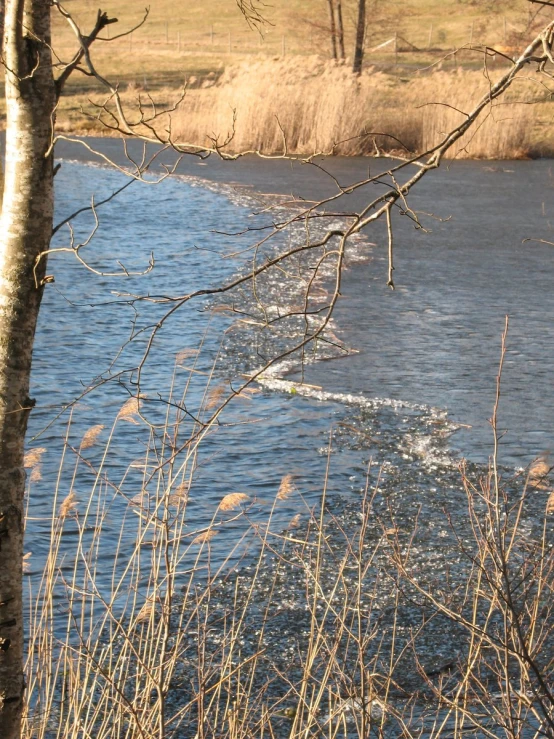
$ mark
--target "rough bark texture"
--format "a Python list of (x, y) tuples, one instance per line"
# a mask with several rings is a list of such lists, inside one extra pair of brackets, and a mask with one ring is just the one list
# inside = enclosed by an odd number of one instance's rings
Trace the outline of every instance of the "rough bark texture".
[(48, 248), (52, 229), (53, 191), (53, 169), (50, 148), (55, 95), (50, 49), (50, 0), (7, 0), (5, 6), (4, 56), (6, 68), (6, 149), (4, 190), (0, 223), (0, 738), (9, 739), (20, 737), (21, 713), (24, 699), (22, 599), (23, 503), (25, 475), (23, 466), (24, 440), (29, 413), (33, 403), (29, 396), (29, 382), (34, 335), (42, 293), (45, 259), (35, 271), (36, 256)]
[(354, 74), (360, 74), (362, 69), (363, 56), (364, 52), (364, 45), (366, 25), (366, 0), (358, 0), (358, 16), (356, 32), (355, 51), (354, 55), (353, 70)]

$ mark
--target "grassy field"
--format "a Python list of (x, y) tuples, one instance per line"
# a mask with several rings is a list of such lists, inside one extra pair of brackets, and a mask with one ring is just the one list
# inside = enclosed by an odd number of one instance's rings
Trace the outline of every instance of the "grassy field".
[[(194, 0), (182, 6), (168, 0), (159, 0), (151, 6), (146, 21), (130, 34), (114, 39), (142, 22), (145, 9), (130, 0), (112, 0), (105, 8), (119, 22), (108, 27), (94, 46), (93, 57), (98, 71), (118, 87), (131, 106), (141, 90), (152, 94), (159, 106), (172, 105), (185, 82), (190, 92), (177, 122), (183, 135), (203, 140), (217, 122), (228, 129), (224, 109), (235, 106), (242, 120), (241, 143), (248, 143), (247, 125), (256, 119), (240, 108), (246, 96), (250, 112), (254, 110), (247, 71), (250, 65), (256, 75), (260, 70), (290, 91), (296, 68), (299, 77), (310, 78), (313, 94), (319, 95), (313, 69), (331, 59), (327, 0), (279, 0), (259, 7), (265, 22), (260, 25), (248, 23), (234, 0)], [(382, 111), (372, 110), (374, 121), (390, 123), (390, 108), (406, 117), (405, 93), (409, 87), (412, 103), (419, 102), (412, 82), (423, 76), (438, 80), (435, 71), (460, 73), (460, 69), (477, 72), (482, 66), (482, 54), (467, 51), (468, 46), (485, 44), (511, 52), (521, 48), (534, 28), (540, 26), (548, 14), (548, 8), (530, 5), (526, 0), (409, 0), (390, 2), (368, 0), (368, 21), (365, 58), (366, 74), (378, 73), (370, 88), (380, 80), (384, 89), (371, 97), (371, 106), (386, 105)], [(89, 116), (96, 111), (90, 101), (103, 102), (105, 93), (95, 78), (74, 72), (58, 109), (58, 124), (63, 132), (102, 134), (106, 130)], [(515, 142), (508, 150), (550, 153), (551, 105), (545, 103), (525, 113), (525, 142)], [(53, 12), (53, 48), (61, 63), (70, 59), (76, 48), (75, 38), (65, 19)], [(85, 34), (93, 27), (98, 6), (90, 0), (73, 0), (68, 6)], [(352, 52), (357, 0), (343, 0), (347, 57)], [(349, 59), (340, 72), (326, 76), (327, 84), (340, 86), (331, 96), (345, 104)], [(354, 124), (350, 121), (333, 139), (358, 134), (368, 122), (357, 110)], [(426, 83), (430, 101), (449, 91), (442, 76), (438, 90)], [(479, 74), (453, 83), (458, 92), (466, 84), (473, 90)], [(283, 90), (267, 94), (280, 106), (291, 98)], [(249, 144), (268, 143), (267, 125), (262, 123), (263, 133)], [(494, 73), (505, 63), (500, 56), (489, 62)], [(251, 83), (264, 96), (268, 79)], [(285, 85), (278, 75), (284, 67), (288, 81)], [(405, 120), (397, 129), (406, 132)], [(412, 134), (419, 124), (408, 125)], [(336, 119), (327, 127), (336, 129)], [(291, 120), (295, 112), (288, 110), (287, 115)], [(383, 44), (396, 37), (396, 43)], [(453, 55), (452, 50), (466, 47)], [(4, 113), (0, 107), (0, 125)]]
[[(154, 85), (181, 82), (185, 75), (202, 75), (222, 68), (238, 58), (261, 54), (267, 55), (330, 54), (326, 0), (279, 0), (260, 9), (265, 20), (260, 32), (246, 23), (234, 0), (195, 0), (176, 10), (176, 4), (167, 0), (158, 0), (151, 8), (147, 22), (129, 38), (106, 45), (96, 52), (106, 72), (126, 82), (132, 81)], [(385, 3), (381, 0), (369, 0), (366, 48), (367, 52), (398, 34), (400, 39), (399, 48), (409, 49), (408, 43), (425, 53), (429, 49), (451, 50), (471, 42), (506, 46), (517, 42), (527, 29), (530, 18), (529, 3), (524, 0), (500, 3), (488, 0), (409, 0)], [(110, 28), (112, 36), (138, 24), (144, 15), (143, 7), (129, 0), (112, 0), (107, 8), (111, 16), (117, 17), (120, 23)], [(54, 13), (54, 46), (65, 58), (73, 44), (72, 33), (63, 19)], [(74, 0), (69, 8), (85, 30), (93, 24), (97, 6), (89, 0)], [(356, 14), (356, 0), (343, 0), (347, 54), (352, 48)], [(379, 52), (368, 53), (367, 63), (391, 63), (392, 45)], [(402, 54), (402, 63), (410, 63), (411, 55)]]

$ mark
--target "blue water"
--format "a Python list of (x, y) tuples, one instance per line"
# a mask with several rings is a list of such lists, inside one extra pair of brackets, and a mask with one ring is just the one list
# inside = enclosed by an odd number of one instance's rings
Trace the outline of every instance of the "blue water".
[[(255, 502), (248, 519), (228, 527), (215, 551), (223, 556), (254, 520), (263, 520), (284, 475), (292, 475), (306, 503), (293, 499), (280, 503), (276, 524), (283, 526), (303, 505), (317, 502), (323, 485), (331, 430), (335, 452), (329, 483), (329, 493), (356, 494), (364, 489), (367, 461), (390, 464), (407, 479), (421, 480), (421, 465), (431, 474), (436, 465), (455, 465), (458, 453), (484, 464), (491, 452), (490, 416), (505, 312), (514, 314), (506, 366), (506, 406), (500, 420), (511, 433), (505, 437), (507, 467), (523, 466), (552, 445), (554, 434), (552, 293), (553, 263), (550, 245), (521, 246), (522, 237), (547, 238), (552, 229), (548, 164), (525, 162), (493, 174), (481, 163), (467, 163), (425, 181), (414, 202), (448, 221), (422, 216), (432, 233), (420, 234), (398, 219), (396, 292), (386, 289), (386, 255), (382, 227), (367, 234), (351, 248), (333, 330), (341, 342), (359, 353), (306, 365), (304, 380), (315, 387), (294, 387), (267, 381), (248, 397), (234, 401), (200, 445), (187, 514), (187, 532), (208, 526), (223, 495), (244, 492)], [(259, 282), (257, 297), (248, 286), (229, 297), (200, 297), (178, 309), (159, 329), (147, 358), (144, 353), (153, 328), (173, 305), (165, 299), (222, 284), (248, 269), (253, 232), (240, 239), (231, 235), (268, 224), (272, 214), (253, 214), (260, 204), (245, 192), (185, 176), (153, 184), (136, 183), (98, 210), (99, 226), (90, 244), (78, 252), (93, 270), (114, 275), (92, 273), (67, 251), (51, 254), (48, 271), (56, 280), (46, 288), (36, 340), (32, 392), (38, 403), (31, 418), (28, 446), (45, 448), (41, 481), (33, 482), (27, 536), (32, 553), (31, 571), (38, 572), (48, 548), (52, 502), (66, 436), (75, 450), (88, 427), (104, 424), (98, 444), (82, 453), (93, 468), (100, 464), (105, 443), (118, 412), (130, 395), (143, 394), (142, 412), (160, 446), (165, 412), (185, 414), (177, 447), (182, 447), (197, 418), (210, 416), (203, 403), (208, 386), (227, 392), (303, 331), (292, 321), (281, 331), (260, 331), (252, 324), (261, 317), (257, 300), (277, 311), (298, 300), (298, 286), (279, 270)], [(119, 421), (101, 473), (111, 495), (105, 527), (116, 536), (131, 500), (142, 489), (143, 459), (151, 435), (147, 423)], [(65, 160), (56, 180), (58, 222), (90, 202), (92, 192), (97, 203), (127, 181), (120, 172)], [(88, 463), (80, 463), (73, 481), (75, 454), (67, 453), (59, 483), (58, 502), (74, 489), (81, 511), (98, 492)], [(86, 241), (96, 223), (90, 211), (73, 220), (74, 244)], [(71, 233), (64, 227), (56, 236), (54, 247), (69, 247)], [(524, 219), (512, 202), (523, 188), (527, 200)], [(336, 165), (344, 178), (360, 164), (341, 159)], [(281, 371), (281, 378), (301, 379), (294, 361)], [(299, 238), (298, 232), (277, 237), (275, 250)], [(199, 354), (176, 365), (178, 352), (200, 348)], [(139, 387), (136, 368), (144, 358)], [(236, 312), (222, 312), (221, 302)], [(156, 265), (148, 272), (151, 252)]]
[[(257, 222), (248, 208), (237, 205), (224, 195), (175, 177), (156, 185), (135, 184), (98, 211), (99, 226), (90, 245), (79, 250), (89, 269), (68, 252), (52, 253), (47, 271), (56, 278), (45, 290), (35, 346), (32, 391), (37, 403), (30, 422), (28, 447), (47, 449), (42, 458), (41, 481), (33, 482), (27, 534), (28, 548), (32, 552), (31, 572), (38, 572), (49, 546), (50, 518), (66, 433), (69, 445), (76, 451), (85, 431), (97, 423), (105, 426), (96, 444), (82, 453), (97, 469), (111, 428), (122, 405), (140, 389), (143, 415), (159, 436), (168, 407), (185, 409), (191, 416), (182, 423), (183, 433), (190, 433), (208, 387), (237, 388), (241, 378), (228, 349), (222, 362), (222, 343), (234, 319), (223, 312), (211, 312), (209, 300), (203, 297), (178, 310), (158, 332), (143, 366), (138, 389), (136, 368), (143, 359), (152, 328), (173, 304), (153, 302), (168, 296), (179, 296), (229, 280), (246, 263), (243, 255), (224, 260), (221, 256), (236, 249), (236, 239), (212, 233), (219, 228), (237, 232)], [(229, 554), (230, 540), (239, 539), (252, 519), (264, 518), (285, 474), (294, 474), (299, 491), (315, 500), (322, 486), (327, 456), (322, 453), (333, 417), (342, 413), (340, 405), (262, 390), (235, 403), (201, 444), (187, 514), (189, 531), (209, 525), (224, 495), (239, 491), (262, 501), (243, 524), (228, 527), (221, 554)], [(119, 421), (102, 470), (112, 486), (105, 531), (117, 538), (121, 522), (129, 511), (129, 501), (141, 490), (143, 469), (135, 460), (143, 458), (150, 439), (147, 424)], [(56, 179), (58, 222), (89, 202), (92, 190), (97, 203), (127, 181), (121, 173), (65, 161)], [(101, 495), (88, 465), (80, 463), (73, 481), (76, 453), (66, 454), (57, 505), (74, 490), (81, 515), (91, 497)], [(362, 453), (351, 452), (359, 468), (356, 475), (348, 464), (333, 482), (340, 492), (363, 486)], [(74, 220), (74, 245), (86, 241), (96, 223), (90, 211)], [(298, 508), (298, 502), (281, 503), (278, 517), (283, 527)], [(70, 234), (66, 227), (57, 233), (53, 248), (69, 247)], [(200, 348), (199, 354), (176, 365), (176, 356), (183, 350)], [(156, 266), (146, 274), (122, 277), (122, 264), (128, 273), (146, 271), (152, 251)], [(77, 536), (75, 527), (69, 520), (67, 537)], [(110, 550), (100, 556), (111, 563)], [(119, 276), (98, 275), (93, 270)], [(184, 403), (181, 396), (187, 386)]]

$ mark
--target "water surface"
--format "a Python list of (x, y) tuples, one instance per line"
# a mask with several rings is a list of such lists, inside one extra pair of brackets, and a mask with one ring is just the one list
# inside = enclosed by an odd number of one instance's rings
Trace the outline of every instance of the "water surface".
[[(222, 420), (229, 424), (205, 441), (191, 497), (190, 528), (208, 524), (222, 496), (238, 490), (260, 500), (274, 497), (283, 474), (292, 474), (300, 491), (315, 502), (322, 487), (331, 427), (336, 451), (329, 487), (332, 494), (357, 494), (364, 489), (368, 459), (387, 464), (404, 480), (421, 482), (440, 465), (455, 466), (460, 454), (482, 464), (492, 452), (489, 419), (493, 405), (501, 335), (506, 313), (511, 318), (501, 404), (502, 461), (509, 468), (523, 466), (552, 446), (554, 431), (554, 355), (552, 246), (523, 239), (552, 239), (552, 175), (550, 162), (480, 163), (463, 161), (430, 175), (415, 192), (410, 206), (419, 212), (425, 233), (399, 214), (396, 219), (396, 291), (386, 288), (386, 239), (381, 225), (368, 230), (349, 250), (343, 285), (332, 328), (340, 342), (357, 353), (303, 366), (304, 387), (293, 388), (285, 382), (301, 380), (298, 362), (290, 362), (247, 401), (237, 401)], [(137, 391), (135, 366), (141, 361), (152, 326), (164, 315), (168, 305), (134, 300), (134, 296), (174, 296), (217, 285), (248, 269), (248, 254), (241, 251), (251, 240), (228, 235), (267, 224), (273, 213), (251, 214), (260, 207), (253, 190), (315, 198), (331, 195), (336, 184), (312, 166), (246, 159), (236, 165), (185, 160), (179, 174), (156, 185), (135, 184), (100, 210), (100, 225), (92, 243), (80, 252), (96, 272), (120, 274), (108, 277), (88, 270), (67, 252), (52, 255), (49, 267), (57, 282), (47, 287), (38, 330), (32, 383), (38, 406), (31, 419), (31, 446), (45, 447), (42, 481), (34, 485), (29, 533), (38, 562), (47, 549), (48, 516), (68, 417), (62, 410), (85, 392), (74, 411), (69, 436), (75, 448), (87, 428), (102, 422), (104, 441), (121, 405)], [(199, 409), (208, 373), (225, 389), (258, 367), (269, 351), (257, 332), (232, 314), (209, 310), (217, 300), (203, 298), (176, 312), (157, 335), (140, 377), (146, 417), (155, 424), (163, 421), (179, 351), (203, 346), (195, 367), (199, 373), (184, 403), (193, 415)], [(57, 218), (62, 220), (94, 198), (97, 203), (127, 181), (121, 173), (77, 160), (76, 147), (58, 150), (63, 165), (57, 177)], [(107, 466), (114, 479), (120, 479), (146, 442), (143, 429), (120, 422)], [(342, 185), (360, 178), (384, 163), (359, 159), (336, 159), (327, 164)], [(277, 272), (261, 284), (260, 301), (283, 306), (297, 297)], [(95, 222), (90, 212), (74, 220), (76, 243), (86, 240)], [(86, 498), (91, 482), (81, 467), (74, 485), (77, 495)], [(360, 206), (367, 194), (359, 190), (339, 207), (345, 213)], [(113, 509), (113, 531), (128, 504), (124, 498)], [(252, 309), (252, 294), (245, 290), (232, 300)], [(140, 487), (140, 477), (126, 477), (128, 497)], [(56, 237), (56, 246), (69, 246), (69, 232), (63, 228)], [(283, 526), (295, 511), (294, 501), (282, 508)], [(187, 372), (177, 368), (175, 386), (180, 394)], [(155, 268), (144, 275), (120, 275), (148, 270), (150, 252), (154, 252)], [(299, 233), (277, 239), (276, 250)], [(101, 446), (87, 453), (98, 463)]]

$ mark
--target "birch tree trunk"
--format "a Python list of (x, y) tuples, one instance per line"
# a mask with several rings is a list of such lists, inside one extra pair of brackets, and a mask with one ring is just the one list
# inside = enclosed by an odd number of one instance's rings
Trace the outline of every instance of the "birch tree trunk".
[(23, 504), (25, 475), (23, 466), (24, 440), (28, 418), (33, 402), (29, 397), (29, 382), (34, 335), (42, 294), (46, 260), (42, 259), (35, 271), (37, 256), (49, 247), (52, 229), (53, 201), (53, 168), (51, 146), (55, 93), (50, 46), (50, 17), (51, 5), (49, 0), (6, 0), (4, 42), (6, 108), (6, 150), (3, 199), (0, 220), (0, 738), (5, 739), (19, 738), (24, 694), (22, 600)]

